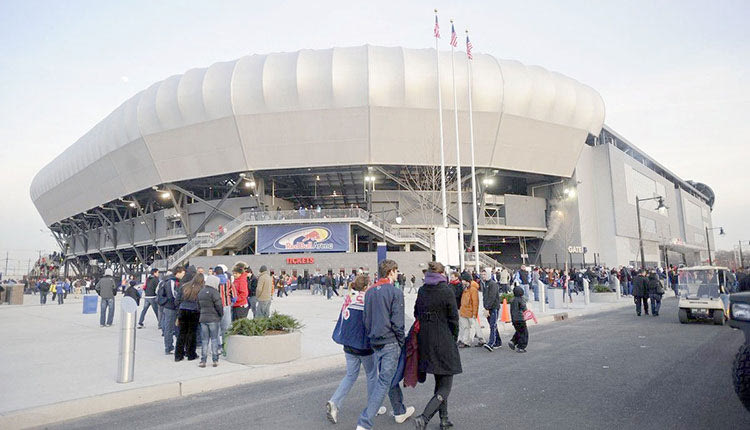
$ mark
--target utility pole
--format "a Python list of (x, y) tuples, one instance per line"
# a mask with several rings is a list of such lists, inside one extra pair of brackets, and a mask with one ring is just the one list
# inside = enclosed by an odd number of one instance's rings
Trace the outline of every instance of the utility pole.
[(8, 268), (9, 256), (9, 252), (7, 251), (6, 250), (5, 268), (4, 272), (3, 272), (5, 277), (8, 278)]

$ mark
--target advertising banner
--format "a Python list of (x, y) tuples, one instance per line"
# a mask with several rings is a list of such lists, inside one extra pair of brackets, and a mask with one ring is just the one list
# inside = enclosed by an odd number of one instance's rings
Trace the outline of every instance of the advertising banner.
[(349, 225), (344, 223), (327, 223), (325, 224), (306, 224), (284, 225), (258, 226), (257, 237), (257, 252), (261, 254), (283, 253), (318, 252), (347, 252), (349, 248)]

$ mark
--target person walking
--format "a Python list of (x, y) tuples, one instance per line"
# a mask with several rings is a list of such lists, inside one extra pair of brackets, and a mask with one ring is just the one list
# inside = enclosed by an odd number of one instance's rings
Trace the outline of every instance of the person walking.
[[(462, 373), (461, 361), (456, 342), (459, 334), (459, 317), (452, 288), (448, 286), (444, 271), (444, 266), (438, 262), (429, 262), (423, 287), (419, 290), (414, 309), (414, 316), (420, 327), (417, 337), (419, 355), (418, 372), (425, 374), (432, 374), (435, 381), (434, 394), (425, 407), (421, 415), (414, 419), (416, 429), (423, 430), (435, 414), (439, 412), (441, 430), (447, 429), (453, 426), (448, 417), (448, 398), (450, 394), (454, 375)], [(471, 278), (468, 272), (461, 277), (467, 276), (470, 282)]]
[(462, 294), (459, 312), (459, 327), (458, 346), (462, 348), (472, 346), (474, 338), (477, 333), (477, 321), (479, 304), (478, 287), (469, 274), (462, 274), (461, 279), (464, 289)]
[(488, 342), (484, 344), (485, 349), (491, 352), (501, 347), (502, 343), (497, 326), (497, 322), (500, 305), (499, 286), (491, 277), (491, 271), (487, 267), (482, 273), (483, 287), (482, 285), (483, 299), (483, 303), (485, 310), (489, 313), (487, 318), (488, 320), (490, 331)]
[(648, 280), (645, 275), (645, 271), (643, 268), (632, 280), (633, 285), (632, 294), (634, 298), (637, 316), (641, 316), (641, 305), (643, 305), (643, 309), (646, 315), (649, 315), (648, 302)]
[(164, 340), (165, 354), (170, 355), (174, 353), (175, 338), (175, 329), (177, 317), (177, 309), (176, 298), (178, 293), (181, 280), (184, 279), (186, 272), (182, 266), (175, 268), (174, 275), (167, 274), (167, 278), (160, 284), (157, 290), (157, 299), (162, 313), (161, 322)]
[[(328, 420), (334, 423), (338, 423), (338, 412), (342, 405), (345, 398), (358, 378), (360, 367), (364, 367), (366, 376), (368, 397), (372, 394), (378, 379), (378, 373), (373, 361), (373, 351), (365, 331), (364, 320), (364, 301), (366, 290), (370, 282), (368, 275), (359, 275), (354, 280), (351, 291), (344, 300), (344, 304), (342, 308), (332, 336), (334, 342), (343, 346), (346, 360), (346, 374), (326, 405), (326, 413)], [(386, 414), (386, 407), (380, 406), (377, 415)]]
[(185, 283), (178, 289), (175, 301), (178, 311), (178, 323), (179, 331), (175, 348), (175, 362), (182, 361), (186, 356), (189, 361), (198, 358), (196, 351), (196, 338), (200, 315), (200, 309), (198, 301), (198, 295), (200, 291), (204, 286), (204, 274), (197, 273), (192, 279)]
[(659, 314), (663, 293), (664, 295), (665, 290), (661, 281), (656, 273), (652, 272), (649, 277), (647, 284), (648, 296), (651, 302), (651, 310), (653, 316), (659, 316)]
[(249, 309), (252, 313), (254, 319), (257, 312), (257, 284), (258, 280), (251, 269), (247, 267), (248, 281), (248, 303)]
[(42, 278), (40, 282), (38, 287), (40, 295), (40, 305), (45, 305), (47, 301), (47, 296), (50, 291), (50, 285), (45, 278)]
[(58, 305), (64, 304), (64, 300), (65, 288), (64, 282), (62, 278), (58, 278), (56, 284), (57, 297), (57, 301)]
[(218, 289), (220, 282), (220, 278), (214, 275), (208, 275), (205, 280), (205, 286), (198, 292), (198, 301), (200, 314), (199, 318), (201, 338), (201, 353), (199, 367), (203, 368), (206, 367), (208, 349), (210, 343), (212, 355), (213, 367), (217, 367), (219, 359), (220, 339), (220, 323), (224, 314), (224, 310), (221, 295)]
[(158, 274), (159, 270), (157, 268), (153, 268), (149, 271), (149, 275), (146, 281), (145, 287), (143, 291), (144, 305), (139, 319), (138, 328), (141, 329), (144, 327), (144, 319), (150, 307), (152, 309), (154, 314), (157, 318), (157, 323), (159, 320), (156, 292), (159, 282)]
[(518, 286), (513, 288), (514, 297), (511, 301), (510, 307), (511, 319), (515, 332), (508, 345), (511, 350), (514, 350), (519, 353), (525, 353), (529, 338), (527, 325), (523, 313), (527, 310), (526, 301), (524, 297), (523, 298), (524, 292), (522, 288)]
[(236, 295), (232, 300), (231, 304), (232, 310), (231, 308), (232, 321), (244, 318), (246, 318), (249, 310), (247, 306), (248, 289), (247, 282), (247, 277), (245, 272), (246, 266), (244, 263), (237, 263), (234, 267), (232, 273), (234, 278), (233, 285)]
[(260, 275), (258, 279), (257, 296), (258, 303), (257, 318), (266, 318), (270, 317), (270, 311), (272, 299), (273, 281), (265, 265), (260, 266)]
[(107, 268), (104, 275), (96, 285), (95, 289), (101, 298), (100, 313), (100, 327), (110, 326), (113, 324), (115, 303), (115, 296), (118, 288), (117, 284), (113, 278), (113, 272), (111, 268)]
[(410, 285), (408, 293), (412, 293), (416, 288), (416, 277), (413, 273), (410, 279)]
[(502, 293), (506, 293), (510, 291), (510, 273), (507, 268), (503, 266), (499, 273), (498, 281), (500, 289)]
[(393, 383), (394, 376), (397, 370), (401, 350), (405, 342), (404, 324), (404, 301), (403, 292), (393, 285), (396, 280), (398, 269), (397, 262), (385, 258), (379, 265), (378, 272), (380, 279), (370, 287), (365, 295), (364, 306), (364, 322), (365, 330), (374, 351), (373, 358), (375, 368), (378, 369), (378, 381), (368, 398), (367, 405), (359, 417), (357, 430), (369, 430), (374, 426), (372, 421), (381, 407), (386, 394), (388, 394), (396, 423), (403, 423), (416, 411), (413, 406), (405, 407), (403, 403), (403, 394), (399, 385)]

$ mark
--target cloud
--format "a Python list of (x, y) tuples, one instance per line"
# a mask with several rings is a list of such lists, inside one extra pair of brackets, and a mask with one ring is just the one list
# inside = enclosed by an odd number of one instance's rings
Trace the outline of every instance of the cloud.
[(127, 76), (121, 76), (121, 78), (120, 78), (123, 83), (128, 83), (129, 81), (129, 77)]

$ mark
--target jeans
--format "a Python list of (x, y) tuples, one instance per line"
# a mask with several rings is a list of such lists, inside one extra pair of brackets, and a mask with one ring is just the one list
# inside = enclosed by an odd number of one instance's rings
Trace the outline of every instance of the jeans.
[(534, 301), (539, 301), (539, 283), (537, 282), (532, 282), (533, 293), (534, 297)]
[(652, 293), (651, 292), (650, 297), (652, 314), (654, 315), (658, 315), (659, 313), (660, 308), (661, 304), (662, 294)]
[(164, 338), (165, 353), (170, 353), (174, 350), (174, 346), (175, 324), (177, 316), (177, 310), (164, 307), (162, 307), (162, 326)]
[(646, 315), (648, 315), (649, 314), (648, 301), (647, 297), (634, 297), (634, 300), (636, 308), (637, 315), (641, 315), (641, 303), (643, 306), (643, 311), (644, 309)]
[(267, 300), (269, 301), (259, 301), (257, 307), (257, 318), (266, 318), (270, 317), (271, 313), (270, 311), (271, 305), (271, 300)]
[(489, 326), (490, 328), (489, 339), (487, 343), (490, 347), (496, 347), (502, 345), (502, 341), (499, 334), (497, 326), (498, 309), (491, 309), (488, 319)]
[(206, 323), (200, 323), (201, 337), (201, 362), (205, 363), (207, 359), (208, 345), (210, 341), (211, 345), (212, 358), (213, 362), (218, 362), (219, 358), (219, 352), (220, 343), (219, 338), (220, 322), (212, 322)]
[(222, 338), (231, 325), (232, 321), (231, 308), (230, 306), (223, 306), (223, 313), (222, 318), (220, 322), (220, 335)]
[(372, 394), (378, 379), (378, 375), (377, 370), (374, 365), (373, 355), (361, 356), (345, 353), (346, 361), (346, 374), (340, 383), (338, 387), (330, 399), (330, 401), (340, 408), (345, 398), (356, 381), (360, 371), (360, 367), (364, 365), (367, 381), (367, 389), (368, 397)]
[[(100, 306), (100, 325), (105, 325), (105, 314), (107, 314), (106, 319), (106, 325), (112, 325), (114, 316), (115, 300), (112, 298), (106, 299), (102, 298)], [(107, 313), (107, 309), (109, 309), (108, 315)]]
[(511, 341), (517, 348), (525, 349), (528, 344), (528, 330), (527, 326), (526, 321), (513, 321), (512, 323), (514, 328), (516, 329)]
[(257, 305), (258, 301), (256, 296), (250, 296), (249, 298), (248, 296), (248, 301), (249, 307), (252, 312), (254, 319), (257, 312)]
[(378, 348), (374, 348), (374, 364), (378, 372), (378, 380), (372, 392), (368, 397), (367, 405), (360, 416), (358, 421), (358, 425), (370, 430), (373, 426), (372, 420), (381, 406), (387, 392), (390, 399), (394, 415), (401, 415), (405, 413), (405, 408), (403, 404), (403, 394), (398, 384), (392, 387), (392, 382), (397, 368), (401, 349), (397, 343), (391, 343)]
[(157, 301), (156, 297), (148, 297), (144, 299), (145, 303), (139, 319), (139, 325), (143, 325), (144, 320), (146, 315), (149, 308), (152, 308), (154, 313), (157, 318), (157, 322), (159, 319)]
[(44, 292), (40, 292), (40, 304), (42, 305), (46, 304), (47, 298), (47, 294), (49, 293)]
[(58, 295), (57, 293), (57, 300), (58, 304), (63, 304), (64, 296), (64, 294), (63, 293), (59, 293)]

